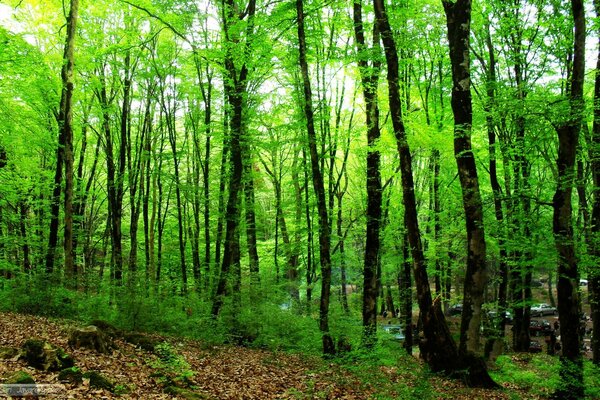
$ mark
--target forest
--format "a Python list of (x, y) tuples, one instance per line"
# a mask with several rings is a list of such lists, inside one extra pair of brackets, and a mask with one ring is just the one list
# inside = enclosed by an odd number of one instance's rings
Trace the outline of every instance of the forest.
[[(517, 398), (600, 399), (600, 210), (600, 0), (292, 0), (4, 0), (0, 5), (0, 313), (5, 332), (22, 317), (67, 319), (97, 326), (98, 330), (167, 335), (202, 343), (317, 357), (365, 380), (391, 365), (397, 373), (423, 373), (494, 392), (522, 386)], [(170, 379), (171, 395), (189, 398), (429, 398), (383, 374), (384, 392), (345, 397), (334, 391), (323, 397), (300, 390), (295, 397), (193, 396), (186, 391), (200, 387)], [(159, 360), (200, 376), (169, 344), (148, 347)], [(539, 368), (524, 379), (518, 362)]]

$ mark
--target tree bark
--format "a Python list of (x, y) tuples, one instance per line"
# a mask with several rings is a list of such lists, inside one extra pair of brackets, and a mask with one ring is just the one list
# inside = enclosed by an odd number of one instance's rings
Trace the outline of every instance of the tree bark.
[[(244, 62), (238, 70), (234, 61), (232, 44), (239, 41), (239, 34), (231, 27), (244, 17), (235, 13), (236, 6), (233, 0), (224, 0), (222, 5), (223, 32), (227, 46), (224, 63), (226, 72), (226, 90), (231, 116), (229, 130), (228, 149), (230, 156), (230, 164), (229, 191), (227, 201), (225, 217), (225, 236), (224, 251), (220, 274), (212, 307), (212, 317), (217, 317), (220, 312), (225, 297), (228, 292), (227, 287), (229, 279), (233, 278), (232, 287), (234, 294), (234, 306), (238, 306), (241, 273), (239, 243), (240, 198), (239, 193), (243, 188), (242, 178), (243, 172), (244, 111), (247, 105), (247, 84), (249, 69), (248, 62)], [(245, 32), (246, 36), (244, 49), (244, 53), (248, 58), (251, 45), (251, 40), (254, 33), (254, 17), (256, 9), (256, 0), (249, 0), (246, 12), (248, 19)]]
[[(590, 249), (590, 251), (597, 261), (600, 256), (600, 246), (598, 239), (600, 232), (600, 41), (599, 39), (595, 78), (594, 95), (593, 124), (590, 151), (591, 167), (593, 180), (592, 201), (592, 222), (591, 226), (592, 238), (594, 244)], [(596, 333), (600, 331), (600, 272), (596, 271), (591, 271), (588, 275), (592, 312), (593, 330), (594, 334), (592, 340), (593, 361), (596, 365), (600, 365), (600, 334)], [(600, 19), (600, 0), (593, 0), (596, 17)]]
[(319, 327), (322, 334), (323, 353), (332, 355), (335, 351), (333, 340), (329, 332), (329, 311), (331, 275), (330, 240), (330, 229), (323, 177), (319, 162), (319, 156), (317, 152), (317, 141), (314, 123), (311, 86), (306, 55), (306, 45), (304, 19), (303, 0), (296, 0), (299, 58), (303, 87), (303, 106), (307, 127), (308, 144), (309, 148), (314, 192), (316, 196), (319, 221), (319, 242), (321, 273), (321, 292), (319, 322)]
[[(378, 25), (373, 23), (373, 45), (372, 54), (368, 54), (369, 49), (366, 45), (363, 25), (361, 0), (355, 0), (353, 8), (354, 12), (354, 29), (357, 46), (357, 61), (359, 68), (366, 108), (367, 144), (368, 143), (366, 181), (367, 200), (366, 219), (366, 238), (363, 275), (363, 308), (362, 312), (363, 322), (363, 346), (372, 347), (376, 342), (378, 285), (378, 274), (382, 209), (382, 188), (380, 172), (380, 154), (376, 147), (380, 136), (378, 99), (377, 94), (381, 63), (378, 58), (380, 51)], [(372, 65), (367, 62), (369, 55), (373, 58)]]
[(463, 356), (469, 353), (476, 354), (479, 350), (481, 311), (485, 286), (487, 282), (486, 261), (486, 247), (483, 223), (483, 210), (474, 155), (471, 148), (472, 111), (469, 45), (471, 10), (471, 0), (460, 0), (453, 2), (442, 0), (446, 14), (453, 82), (452, 99), (451, 103), (454, 116), (454, 149), (462, 193), (467, 235), (467, 266), (464, 287), (463, 310), (461, 322), (461, 336), (459, 351)]
[(59, 128), (64, 136), (65, 153), (65, 192), (64, 205), (65, 211), (64, 242), (65, 272), (68, 280), (68, 284), (76, 288), (76, 283), (72, 281), (77, 279), (77, 268), (75, 262), (75, 256), (73, 248), (73, 208), (74, 186), (74, 176), (73, 165), (74, 165), (73, 144), (72, 108), (74, 57), (74, 48), (77, 25), (79, 0), (71, 0), (69, 14), (67, 21), (67, 34), (63, 58), (63, 65), (61, 70), (62, 86), (60, 111), (58, 119), (59, 124)]
[(432, 301), (418, 221), (412, 169), (412, 159), (402, 118), (399, 85), (399, 72), (398, 53), (383, 1), (379, 0), (374, 0), (375, 15), (384, 47), (388, 70), (387, 75), (390, 112), (400, 158), (403, 195), (403, 202), (405, 210), (405, 222), (413, 263), (414, 276), (417, 289), (417, 294), (423, 325), (424, 340), (420, 341), (421, 353), (428, 364), (433, 371), (445, 371), (449, 373), (458, 373), (462, 370), (466, 380), (470, 385), (485, 386), (496, 386), (488, 375), (483, 363), (471, 357), (458, 357), (458, 350), (452, 337), (441, 308), (441, 301)]
[(559, 317), (561, 322), (561, 339), (562, 345), (561, 372), (562, 384), (553, 395), (556, 399), (581, 399), (584, 395), (582, 358), (580, 352), (579, 322), (580, 302), (578, 291), (578, 268), (572, 222), (572, 201), (571, 197), (575, 174), (575, 162), (584, 105), (583, 96), (583, 88), (585, 69), (585, 21), (583, 0), (571, 0), (571, 6), (575, 30), (574, 36), (573, 67), (570, 79), (570, 88), (569, 99), (570, 113), (564, 123), (556, 127), (558, 139), (557, 176), (557, 187), (553, 200), (553, 230), (558, 256), (558, 279), (557, 284)]

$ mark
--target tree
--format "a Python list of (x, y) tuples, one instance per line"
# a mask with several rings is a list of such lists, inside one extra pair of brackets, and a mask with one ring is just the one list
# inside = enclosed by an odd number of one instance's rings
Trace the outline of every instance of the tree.
[[(230, 115), (229, 127), (228, 150), (230, 157), (230, 164), (229, 191), (227, 201), (225, 217), (226, 221), (225, 246), (216, 293), (212, 308), (212, 315), (217, 317), (223, 304), (223, 298), (227, 292), (226, 286), (229, 279), (233, 278), (234, 291), (239, 288), (240, 273), (239, 224), (240, 215), (239, 200), (239, 193), (242, 189), (243, 161), (243, 145), (245, 128), (244, 113), (247, 103), (247, 90), (251, 45), (254, 32), (254, 20), (256, 8), (256, 0), (249, 0), (246, 11), (240, 14), (236, 13), (236, 6), (233, 0), (227, 0), (222, 2), (221, 6), (223, 33), (226, 44), (224, 64), (226, 72), (225, 81), (225, 87)], [(242, 45), (241, 50), (245, 57), (244, 61), (238, 68), (234, 58), (234, 47), (240, 40), (241, 33), (237, 26), (247, 15), (247, 20), (245, 32), (245, 40)]]
[(73, 204), (74, 182), (73, 163), (74, 165), (73, 146), (72, 110), (74, 57), (74, 47), (77, 25), (79, 0), (71, 0), (69, 14), (67, 22), (67, 34), (63, 59), (63, 66), (61, 70), (62, 88), (58, 120), (59, 124), (59, 128), (64, 138), (65, 154), (65, 224), (64, 231), (65, 271), (68, 277), (72, 279), (77, 279), (77, 266), (75, 265), (73, 243)]
[(573, 62), (571, 74), (569, 81), (570, 87), (568, 100), (569, 112), (566, 118), (555, 126), (558, 138), (557, 177), (557, 187), (553, 199), (553, 230), (558, 256), (558, 280), (557, 285), (559, 318), (561, 322), (561, 336), (562, 346), (561, 369), (562, 385), (553, 396), (558, 399), (578, 399), (583, 397), (583, 374), (582, 359), (580, 354), (579, 319), (580, 308), (578, 290), (578, 268), (573, 233), (571, 196), (575, 175), (575, 164), (579, 135), (584, 108), (583, 91), (585, 68), (585, 19), (583, 2), (579, 0), (571, 0), (571, 8), (574, 25)]
[[(591, 252), (593, 256), (600, 257), (600, 243), (597, 238), (600, 232), (600, 43), (599, 41), (595, 78), (593, 105), (593, 126), (592, 131), (590, 156), (593, 180), (593, 190), (592, 223), (591, 230), (593, 235)], [(589, 284), (591, 295), (592, 316), (594, 332), (600, 332), (600, 273), (593, 271), (590, 275)], [(594, 335), (592, 339), (593, 360), (596, 365), (600, 365), (600, 335)], [(600, 18), (600, 0), (594, 0), (594, 7), (596, 16)]]
[(329, 220), (325, 195), (325, 190), (322, 172), (319, 165), (319, 158), (317, 150), (317, 141), (315, 129), (311, 86), (306, 55), (306, 39), (304, 23), (304, 17), (303, 0), (296, 0), (299, 60), (302, 79), (304, 116), (306, 120), (308, 144), (310, 156), (313, 187), (317, 200), (319, 223), (319, 243), (321, 274), (321, 294), (319, 320), (319, 327), (322, 333), (323, 353), (332, 355), (335, 351), (333, 340), (329, 332), (329, 307), (330, 297), (331, 275), (330, 232)]
[[(380, 239), (380, 232), (382, 213), (382, 188), (380, 172), (380, 155), (377, 147), (380, 136), (378, 99), (377, 95), (380, 70), (381, 66), (380, 55), (380, 39), (377, 23), (373, 24), (372, 42), (374, 46), (371, 50), (367, 48), (364, 32), (361, 0), (355, 0), (353, 8), (354, 29), (357, 46), (357, 57), (366, 108), (366, 120), (368, 149), (367, 158), (367, 206), (366, 215), (367, 221), (364, 263), (363, 306), (363, 344), (368, 347), (373, 347), (375, 340), (377, 311), (378, 281), (377, 271), (379, 263)], [(370, 66), (368, 58), (372, 59)]]

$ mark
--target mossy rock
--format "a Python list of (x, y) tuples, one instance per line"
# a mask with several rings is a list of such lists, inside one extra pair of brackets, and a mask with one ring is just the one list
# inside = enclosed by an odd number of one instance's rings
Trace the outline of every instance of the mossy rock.
[(122, 331), (110, 323), (103, 320), (92, 320), (89, 325), (92, 325), (96, 327), (110, 337), (114, 339), (115, 338), (123, 336), (123, 331)]
[(10, 385), (13, 384), (35, 384), (35, 380), (27, 373), (23, 371), (16, 371), (14, 372), (9, 374), (4, 377), (4, 384)]
[(75, 366), (73, 358), (62, 349), (51, 344), (45, 341), (34, 339), (28, 339), (23, 345), (21, 351), (21, 358), (25, 360), (29, 366), (46, 371), (58, 371)]
[(90, 371), (83, 374), (83, 378), (89, 379), (90, 388), (91, 387), (99, 389), (104, 389), (113, 392), (114, 390), (114, 384), (105, 377), (99, 373), (95, 371)]
[(172, 396), (176, 396), (182, 398), (186, 400), (214, 400), (215, 398), (205, 394), (194, 392), (188, 389), (182, 388), (175, 386), (167, 386), (164, 390), (165, 393)]
[(83, 379), (83, 374), (79, 369), (75, 367), (70, 367), (72, 368), (67, 368), (60, 371), (58, 375), (58, 381), (77, 385), (82, 383)]
[(15, 357), (19, 354), (19, 350), (17, 348), (4, 346), (0, 346), (0, 359), (7, 360), (5, 359), (10, 359)]
[(153, 352), (157, 344), (160, 342), (148, 336), (143, 334), (134, 332), (129, 333), (125, 333), (123, 337), (125, 341), (129, 343), (146, 351)]
[(115, 346), (114, 345), (111, 338), (103, 331), (96, 326), (90, 324), (90, 326), (72, 331), (69, 338), (68, 343), (72, 348), (85, 348), (94, 350), (97, 352), (105, 354), (109, 354)]

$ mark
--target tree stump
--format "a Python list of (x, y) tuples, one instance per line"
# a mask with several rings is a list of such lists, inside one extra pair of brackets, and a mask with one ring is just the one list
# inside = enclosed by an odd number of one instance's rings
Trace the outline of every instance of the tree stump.
[(22, 347), (21, 356), (31, 367), (46, 371), (57, 371), (74, 366), (74, 362), (73, 358), (60, 348), (42, 340), (30, 339), (25, 342)]
[(99, 353), (108, 354), (115, 348), (111, 338), (96, 326), (90, 325), (90, 326), (74, 330), (69, 337), (68, 344), (73, 348), (85, 348), (94, 350)]

